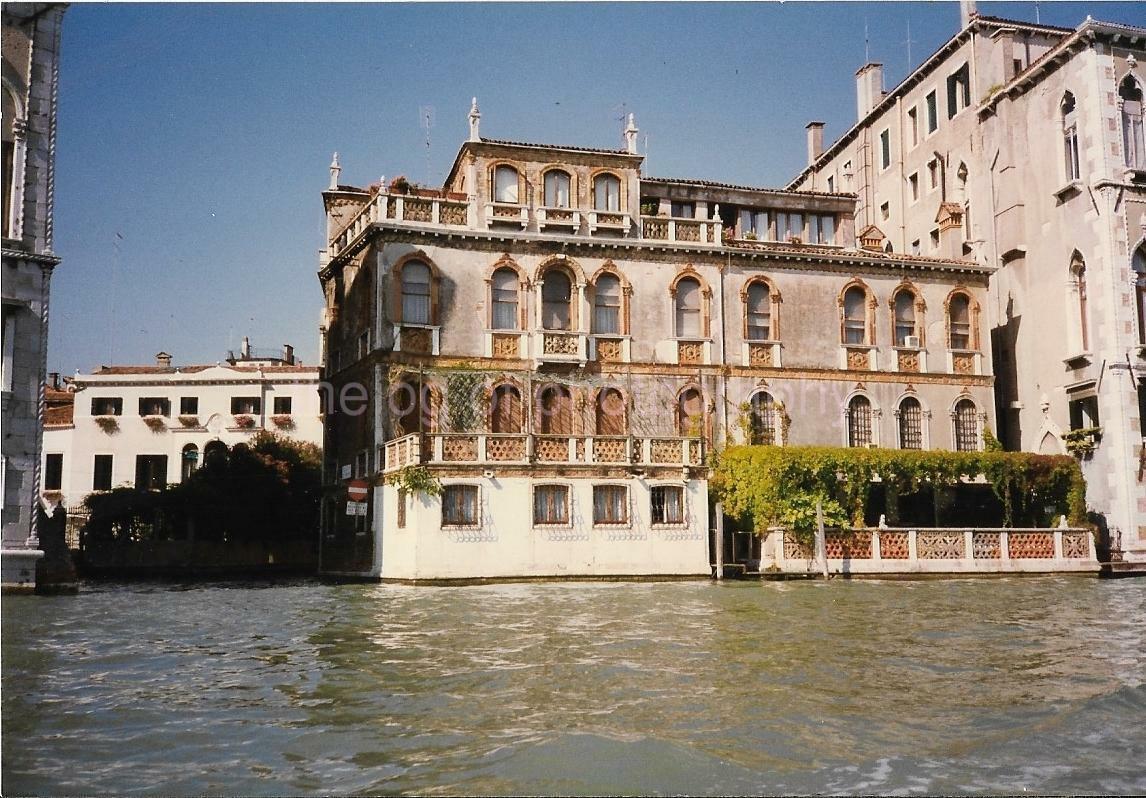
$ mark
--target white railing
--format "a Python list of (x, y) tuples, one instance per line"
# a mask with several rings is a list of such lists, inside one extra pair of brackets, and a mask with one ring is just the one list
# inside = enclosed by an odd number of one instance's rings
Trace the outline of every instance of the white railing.
[(722, 223), (720, 219), (691, 219), (655, 216), (641, 216), (641, 235), (644, 239), (693, 244), (718, 245), (722, 244)]
[(424, 197), (411, 194), (393, 194), (381, 192), (371, 197), (366, 204), (331, 241), (327, 254), (329, 258), (334, 258), (353, 242), (373, 223), (385, 220), (397, 222), (463, 228), (471, 226), (469, 201), (437, 197)]
[(452, 433), (412, 434), (387, 442), (384, 446), (384, 472), (392, 472), (411, 464), (479, 464), (484, 465), (545, 464), (703, 466), (703, 440), (696, 438), (641, 438), (619, 435), (552, 435), (521, 433), (475, 433)]
[[(1088, 529), (1059, 526), (1055, 528), (865, 528), (852, 531), (829, 530), (825, 535), (826, 558), (829, 572), (842, 574), (937, 573), (1098, 571), (1094, 537)], [(775, 529), (768, 532), (763, 543), (761, 571), (771, 567), (785, 573), (814, 573), (822, 567), (814, 542), (798, 539), (785, 530)]]

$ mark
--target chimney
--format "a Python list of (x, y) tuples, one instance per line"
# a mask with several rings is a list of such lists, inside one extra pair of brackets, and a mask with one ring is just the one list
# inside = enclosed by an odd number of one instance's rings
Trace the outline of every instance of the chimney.
[(334, 152), (331, 164), (329, 168), (330, 172), (330, 179), (329, 190), (333, 191), (337, 190), (341, 169), (338, 152)]
[(823, 134), (824, 122), (817, 121), (813, 121), (806, 124), (807, 136), (807, 144), (808, 164), (811, 165), (819, 158), (823, 151)]
[(473, 97), (469, 114), (469, 136), (468, 141), (475, 142), (480, 141), (480, 114), (477, 102), (476, 97)]
[(637, 154), (637, 136), (639, 131), (635, 124), (635, 114), (629, 113), (627, 122), (627, 126), (624, 131), (624, 136), (626, 144), (626, 151), (630, 154)]
[(856, 72), (857, 84), (857, 104), (858, 118), (862, 120), (883, 98), (882, 63), (869, 63)]
[(970, 23), (978, 14), (975, 0), (960, 0), (961, 29), (966, 28)]
[(156, 365), (163, 368), (171, 368), (172, 355), (162, 351), (156, 354)]
[(240, 355), (241, 359), (248, 360), (250, 359), (250, 346), (249, 337), (243, 336)]
[(47, 385), (55, 390), (60, 390), (60, 374), (57, 372), (50, 372), (48, 375)]
[(283, 344), (283, 361), (289, 365), (294, 365), (294, 351), (292, 346), (288, 344)]

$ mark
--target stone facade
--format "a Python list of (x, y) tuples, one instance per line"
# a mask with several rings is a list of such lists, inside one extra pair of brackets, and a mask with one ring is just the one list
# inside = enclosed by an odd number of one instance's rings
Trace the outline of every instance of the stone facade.
[(4, 193), (3, 198), (3, 386), (2, 541), (3, 584), (5, 588), (26, 589), (35, 585), (36, 561), (42, 556), (38, 540), (41, 428), (51, 274), (59, 259), (52, 253), (54, 165), (60, 29), (65, 6), (61, 4), (5, 4), (2, 12)]
[(881, 91), (880, 65), (867, 65), (857, 74), (858, 123), (824, 152), (810, 146), (811, 165), (788, 186), (801, 191), (843, 190), (857, 193), (856, 226), (872, 229), (872, 240), (889, 251), (968, 256), (997, 268), (986, 307), (994, 348), (1000, 438), (1009, 449), (1061, 454), (1081, 442), (1089, 505), (1125, 559), (1146, 560), (1146, 493), (1142, 420), (1146, 397), (1146, 333), (1143, 312), (1146, 283), (1146, 160), (1142, 140), (1142, 90), (1145, 85), (1146, 29), (1086, 20), (1075, 31), (972, 15), (960, 32), (888, 94)]
[[(979, 328), (991, 267), (958, 257), (916, 257), (855, 248), (855, 197), (641, 177), (633, 124), (627, 150), (611, 151), (496, 141), (478, 137), (476, 104), (470, 130), (442, 191), (418, 189), (396, 181), (363, 189), (339, 184), (336, 159), (326, 200), (329, 246), (322, 256), (325, 370), (335, 402), (326, 418), (323, 571), (414, 581), (519, 577), (696, 576), (710, 574), (706, 454), (724, 442), (978, 449), (993, 415), (990, 339)], [(420, 463), (446, 488), (441, 498), (405, 490), (393, 480)], [(346, 507), (350, 479), (372, 485), (367, 503)]]

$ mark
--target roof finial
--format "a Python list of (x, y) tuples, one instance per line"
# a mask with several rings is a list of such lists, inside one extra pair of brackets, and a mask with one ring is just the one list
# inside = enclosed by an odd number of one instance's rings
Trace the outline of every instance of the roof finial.
[(475, 142), (480, 141), (479, 128), (480, 119), (481, 115), (478, 108), (476, 97), (473, 97), (469, 114), (469, 124), (470, 128), (469, 137), (469, 141)]
[(331, 175), (329, 189), (332, 190), (336, 190), (338, 186), (338, 180), (341, 169), (338, 152), (334, 152), (331, 164), (330, 165), (330, 173)]
[(635, 124), (635, 115), (629, 112), (627, 126), (624, 132), (627, 152), (631, 154), (637, 154), (637, 135), (639, 131)]

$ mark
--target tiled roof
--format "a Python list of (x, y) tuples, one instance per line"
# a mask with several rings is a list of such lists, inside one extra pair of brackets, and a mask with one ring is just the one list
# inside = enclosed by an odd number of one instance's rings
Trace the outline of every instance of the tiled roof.
[(46, 406), (44, 420), (45, 426), (66, 426), (73, 424), (74, 402), (74, 392), (59, 390), (47, 387), (45, 394)]
[(672, 184), (685, 184), (711, 188), (787, 194), (795, 196), (821, 196), (828, 197), (854, 199), (856, 195), (851, 193), (834, 193), (811, 191), (795, 191), (783, 188), (766, 188), (724, 183), (706, 180), (683, 178), (665, 178), (643, 177), (641, 183)]
[(176, 367), (167, 367), (155, 365), (149, 366), (102, 366), (92, 372), (92, 375), (139, 375), (192, 374), (201, 372), (216, 366), (240, 373), (302, 373), (318, 371), (318, 365), (301, 365), (245, 366), (233, 366), (227, 363), (207, 365), (188, 365)]
[(856, 257), (889, 263), (904, 262), (939, 266), (974, 269), (978, 270), (984, 268), (980, 263), (974, 261), (895, 253), (887, 253), (861, 249), (857, 250), (853, 249), (843, 250), (839, 248), (807, 244), (803, 245), (789, 245), (780, 243), (737, 240), (725, 243), (729, 248), (765, 252), (777, 254), (787, 254), (803, 256), (818, 255), (822, 256), (852, 258)]
[(590, 147), (533, 143), (493, 139), (482, 137), (480, 143), (499, 145), (503, 145), (541, 149), (556, 149), (581, 152), (586, 152), (640, 157), (623, 149), (610, 149)]

